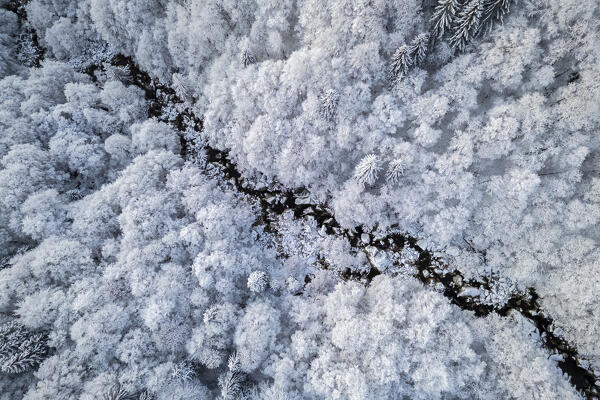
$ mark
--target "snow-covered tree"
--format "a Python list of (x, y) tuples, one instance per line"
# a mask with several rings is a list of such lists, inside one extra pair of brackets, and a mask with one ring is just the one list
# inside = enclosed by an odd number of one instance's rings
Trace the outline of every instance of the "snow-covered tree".
[[(480, 318), (459, 309), (440, 293), (409, 277), (424, 259), (412, 243), (431, 250), (465, 279), (489, 282), (471, 301), (502, 308), (513, 292), (535, 290), (542, 309), (553, 319), (554, 333), (575, 344), (583, 367), (600, 371), (597, 259), (600, 184), (597, 177), (600, 55), (597, 1), (442, 0), (427, 4), (412, 0), (334, 1), (250, 0), (31, 0), (24, 3), (0, 1), (0, 304), (0, 399), (130, 398), (174, 399), (243, 398), (415, 398), (578, 398), (578, 394), (541, 343), (544, 339), (518, 314)], [(381, 248), (387, 233), (411, 237), (396, 259)], [(39, 45), (47, 60), (28, 63), (26, 48)], [(191, 113), (203, 129), (180, 132)], [(353, 279), (375, 269), (382, 273), (365, 285)], [(504, 18), (492, 33), (473, 39)], [(357, 226), (370, 234), (353, 235)]]
[[(412, 66), (414, 61), (412, 54), (413, 52), (410, 46), (404, 45), (397, 49), (394, 53), (392, 57), (391, 70), (392, 77), (397, 80), (401, 79), (407, 74), (409, 70)], [(414, 54), (418, 56), (418, 51)]]
[(247, 285), (250, 290), (257, 293), (261, 293), (267, 288), (268, 284), (268, 278), (265, 272), (261, 271), (253, 271), (249, 276)]
[(118, 384), (110, 388), (107, 392), (102, 395), (102, 400), (132, 400), (137, 397), (128, 392)]
[(404, 173), (404, 171), (407, 166), (405, 160), (401, 159), (395, 159), (390, 162), (386, 175), (386, 179), (392, 184), (397, 183), (401, 178)]
[(461, 4), (460, 0), (439, 0), (434, 10), (431, 20), (432, 27), (431, 32), (434, 38), (441, 38), (446, 33), (451, 31), (457, 17), (458, 12), (461, 8)]
[(494, 22), (498, 21), (502, 24), (504, 18), (510, 11), (510, 7), (514, 0), (489, 0), (484, 3), (484, 9), (482, 18), (481, 23), (482, 26), (487, 26), (487, 29), (490, 29)]
[(460, 51), (464, 50), (466, 46), (477, 34), (479, 30), (484, 9), (483, 0), (471, 0), (463, 5), (454, 23), (454, 28), (452, 36), (450, 38), (450, 42), (452, 46)]
[(4, 373), (13, 374), (19, 374), (37, 367), (47, 356), (49, 351), (46, 341), (47, 339), (44, 333), (35, 333), (28, 330), (17, 322), (11, 321), (0, 326), (0, 371)]
[(414, 65), (418, 66), (424, 61), (426, 57), (428, 52), (429, 40), (429, 34), (425, 33), (416, 36), (411, 43), (410, 48), (411, 59), (413, 60)]
[(356, 181), (362, 185), (373, 185), (377, 179), (378, 174), (381, 169), (380, 161), (378, 159), (373, 153), (364, 157), (358, 164), (355, 169), (354, 177)]
[(320, 113), (325, 119), (330, 120), (335, 116), (339, 100), (339, 96), (337, 92), (333, 89), (329, 89), (324, 92), (321, 96), (319, 100), (320, 100), (320, 110), (319, 108)]

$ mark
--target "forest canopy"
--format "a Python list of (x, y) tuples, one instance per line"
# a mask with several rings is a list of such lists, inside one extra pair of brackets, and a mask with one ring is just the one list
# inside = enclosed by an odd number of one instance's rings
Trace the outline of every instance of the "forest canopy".
[(80, 400), (271, 399), (572, 399), (600, 397), (600, 306), (597, 295), (600, 282), (600, 4), (594, 0), (333, 0), (0, 0), (0, 400), (76, 399)]

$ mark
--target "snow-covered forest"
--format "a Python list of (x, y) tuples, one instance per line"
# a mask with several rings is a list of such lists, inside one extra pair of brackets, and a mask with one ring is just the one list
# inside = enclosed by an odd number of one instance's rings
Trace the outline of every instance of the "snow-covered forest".
[(600, 399), (600, 2), (593, 0), (0, 0), (0, 400), (386, 399)]

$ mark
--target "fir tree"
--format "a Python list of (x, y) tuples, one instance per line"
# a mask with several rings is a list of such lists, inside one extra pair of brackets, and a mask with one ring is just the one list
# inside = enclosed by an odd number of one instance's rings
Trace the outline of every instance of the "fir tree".
[(386, 180), (392, 184), (396, 184), (404, 173), (405, 164), (404, 160), (397, 159), (390, 162), (389, 168), (386, 175)]
[(238, 372), (229, 371), (221, 375), (218, 380), (221, 391), (221, 398), (225, 400), (232, 400), (238, 397), (238, 396), (242, 390), (242, 377)]
[(240, 59), (241, 62), (245, 67), (256, 62), (256, 60), (254, 56), (250, 50), (246, 49), (245, 49), (241, 52)]
[(319, 111), (322, 117), (328, 120), (330, 120), (334, 117), (336, 113), (339, 100), (339, 96), (335, 90), (329, 89), (324, 92), (321, 96), (319, 100), (320, 100), (320, 107)]
[(184, 361), (174, 365), (173, 370), (172, 368), (171, 376), (174, 380), (182, 382), (186, 382), (191, 381), (196, 374), (191, 363)]
[(134, 400), (135, 396), (131, 394), (124, 389), (118, 383), (109, 389), (102, 397), (102, 400)]
[(11, 374), (18, 374), (34, 368), (45, 359), (48, 353), (48, 347), (46, 343), (46, 335), (41, 333), (34, 333), (28, 330), (23, 326), (13, 321), (3, 325), (0, 329), (0, 371)]
[(228, 359), (228, 367), (229, 371), (225, 374), (221, 375), (219, 379), (219, 383), (221, 387), (221, 394), (224, 399), (230, 399), (239, 397), (244, 388), (242, 384), (245, 378), (245, 374), (241, 372), (242, 368), (240, 357), (239, 357), (237, 352), (233, 352)]
[(460, 51), (464, 50), (464, 49), (471, 39), (477, 35), (481, 21), (481, 18), (483, 10), (483, 0), (472, 0), (467, 4), (465, 5), (455, 22), (455, 28), (454, 33), (450, 39), (450, 42), (452, 46)]
[(481, 19), (480, 28), (484, 28), (487, 32), (492, 28), (494, 21), (499, 21), (502, 25), (504, 16), (510, 12), (510, 6), (513, 0), (486, 0), (483, 5), (483, 15)]
[(66, 192), (67, 196), (73, 201), (81, 200), (84, 196), (85, 197), (84, 193), (81, 190), (77, 189), (71, 189)]
[(241, 363), (238, 354), (235, 352), (230, 355), (230, 356), (228, 360), (228, 367), (231, 372), (239, 372), (241, 369)]
[(193, 98), (193, 94), (189, 87), (188, 83), (185, 78), (185, 77), (178, 73), (174, 73), (172, 79), (172, 87), (174, 90), (176, 95), (182, 100), (187, 101), (191, 101)]
[(420, 34), (414, 38), (410, 46), (410, 56), (413, 61), (415, 66), (420, 65), (424, 60), (426, 56), (428, 51), (429, 39), (429, 34), (425, 33)]
[(432, 25), (431, 33), (433, 38), (440, 38), (448, 31), (449, 31), (456, 17), (456, 14), (460, 6), (460, 0), (439, 0), (438, 4), (435, 8), (431, 21)]
[(209, 324), (209, 323), (217, 321), (219, 310), (218, 306), (214, 305), (212, 306), (206, 310), (203, 316), (203, 320), (205, 324)]
[(138, 400), (152, 400), (153, 398), (153, 396), (147, 391), (145, 391), (141, 393)]
[(103, 66), (105, 69), (106, 78), (109, 80), (113, 80), (122, 82), (127, 83), (131, 83), (131, 71), (129, 65), (121, 66), (117, 65), (113, 65), (109, 63), (103, 63)]
[(360, 184), (365, 185), (365, 184), (372, 185), (376, 180), (379, 172), (381, 168), (380, 164), (377, 158), (373, 153), (364, 157), (357, 166), (356, 168), (354, 177)]
[(407, 45), (403, 45), (397, 49), (392, 57), (391, 75), (394, 80), (399, 80), (403, 78), (408, 72), (408, 71), (413, 64), (413, 61), (411, 57), (411, 53), (410, 49)]

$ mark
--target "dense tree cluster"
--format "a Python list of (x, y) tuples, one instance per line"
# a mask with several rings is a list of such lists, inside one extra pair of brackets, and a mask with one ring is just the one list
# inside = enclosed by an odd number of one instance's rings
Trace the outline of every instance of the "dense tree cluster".
[[(600, 6), (596, 1), (480, 0), (440, 0), (429, 5), (418, 1), (306, 0), (29, 0), (20, 17), (0, 1), (0, 205), (0, 399), (304, 399), (579, 398), (578, 394), (540, 344), (538, 332), (518, 315), (476, 317), (405, 274), (382, 274), (366, 285), (342, 277), (367, 272), (375, 264), (386, 273), (386, 259), (353, 250), (347, 238), (326, 235), (313, 218), (300, 222), (287, 212), (267, 226), (257, 204), (204, 165), (200, 144), (227, 151), (246, 181), (275, 181), (287, 189), (305, 188), (314, 203), (326, 203), (343, 230), (361, 226), (365, 233), (407, 232), (469, 278), (506, 279), (520, 289), (534, 287), (564, 337), (575, 343), (588, 368), (600, 373), (600, 307), (597, 299), (600, 204), (599, 143), (600, 113)], [(140, 68), (173, 90), (202, 123), (202, 132), (182, 132), (155, 118), (146, 92), (134, 85), (130, 70), (105, 63), (114, 52), (132, 57)], [(36, 68), (22, 60), (25, 28), (32, 29), (48, 57)], [(407, 266), (419, 258), (407, 247), (400, 256)], [(193, 135), (197, 146), (181, 141)]]
[[(357, 283), (343, 283), (335, 270), (321, 271), (312, 266), (316, 249), (298, 249), (296, 244), (313, 235), (287, 216), (280, 223), (281, 238), (273, 237), (255, 224), (258, 214), (253, 204), (205, 175), (201, 167), (183, 162), (179, 154), (179, 136), (167, 125), (145, 118), (145, 103), (139, 91), (111, 80), (95, 86), (63, 64), (47, 63), (24, 80), (9, 78), (1, 83), (14, 90), (5, 104), (12, 104), (16, 117), (5, 121), (6, 132), (26, 126), (29, 137), (5, 136), (7, 149), (3, 161), (3, 201), (21, 205), (6, 216), (11, 240), (26, 243), (32, 248), (14, 255), (0, 273), (1, 311), (14, 313), (18, 320), (4, 322), (1, 383), (3, 398), (45, 399), (50, 398), (106, 399), (145, 398), (167, 399), (230, 398), (243, 395), (252, 398), (384, 398), (402, 393), (415, 398), (434, 398), (460, 393), (466, 396), (528, 396), (534, 393), (558, 392), (569, 398), (577, 396), (557, 367), (526, 333), (518, 346), (530, 346), (531, 357), (503, 360), (504, 349), (515, 338), (491, 335), (499, 328), (512, 330), (513, 322), (493, 319), (484, 323), (448, 304), (442, 296), (408, 278), (380, 277), (367, 288)], [(317, 250), (339, 268), (361, 268), (361, 261), (341, 258), (349, 249), (320, 239)], [(543, 385), (511, 377), (520, 370), (547, 376)], [(45, 98), (31, 88), (31, 83), (46, 78), (55, 85)], [(17, 112), (30, 102), (39, 106), (35, 121)], [(309, 285), (299, 284), (308, 272), (314, 275)], [(63, 142), (63, 152), (52, 152), (54, 142)], [(502, 382), (514, 378), (519, 382), (509, 388)], [(17, 173), (27, 174), (27, 178), (13, 181)], [(75, 126), (79, 134), (68, 139)]]

